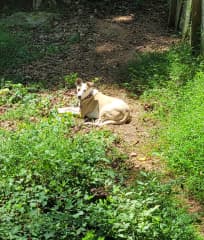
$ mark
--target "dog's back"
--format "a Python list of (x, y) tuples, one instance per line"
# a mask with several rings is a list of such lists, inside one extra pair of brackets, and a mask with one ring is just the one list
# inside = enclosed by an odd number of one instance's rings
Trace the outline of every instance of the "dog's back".
[(106, 124), (120, 124), (129, 123), (131, 120), (130, 110), (128, 105), (121, 99), (109, 96), (106, 95), (100, 92), (98, 92), (95, 96), (94, 98), (97, 102), (98, 100), (99, 108), (99, 118)]
[(82, 118), (83, 117), (94, 118), (98, 119), (95, 124), (95, 125), (118, 124), (122, 124), (130, 122), (131, 118), (129, 106), (121, 99), (109, 96), (106, 95), (98, 91), (97, 89), (93, 88), (93, 83), (87, 82), (88, 83), (83, 83), (81, 79), (76, 80), (77, 91), (77, 95), (80, 101), (81, 111)]

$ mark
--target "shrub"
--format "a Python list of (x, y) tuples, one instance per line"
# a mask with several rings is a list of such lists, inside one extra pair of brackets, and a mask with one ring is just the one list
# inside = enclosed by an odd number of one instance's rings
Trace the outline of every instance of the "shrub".
[(0, 238), (5, 239), (26, 239), (31, 237), (33, 239), (61, 239), (69, 237), (72, 239), (78, 239), (86, 229), (86, 223), (82, 220), (86, 213), (87, 205), (93, 197), (91, 193), (91, 189), (96, 189), (101, 186), (105, 187), (107, 180), (111, 181), (114, 176), (113, 172), (109, 167), (103, 167), (110, 162), (106, 156), (106, 148), (111, 140), (103, 141), (107, 134), (104, 132), (94, 132), (84, 135), (77, 135), (73, 137), (69, 134), (73, 121), (71, 117), (70, 116), (51, 118), (44, 120), (38, 125), (31, 124), (16, 132), (1, 132), (0, 157), (1, 172), (0, 209), (1, 214), (0, 221)]
[(2, 72), (5, 68), (12, 67), (16, 60), (16, 57), (19, 53), (19, 47), (20, 49), (23, 45), (19, 39), (13, 36), (9, 33), (1, 30), (0, 33), (0, 69)]
[(76, 73), (71, 73), (71, 74), (64, 76), (64, 78), (65, 84), (67, 88), (74, 88), (75, 86), (76, 78), (77, 80), (78, 74)]
[(200, 239), (195, 235), (195, 230), (192, 226), (192, 220), (182, 209), (178, 209), (171, 196), (171, 184), (161, 184), (159, 179), (153, 175), (144, 173), (137, 179), (136, 186), (124, 187), (124, 175), (111, 169), (111, 162), (121, 158), (113, 147), (114, 136), (108, 132), (95, 130), (84, 134), (73, 134), (72, 129), (74, 125), (73, 118), (68, 115), (59, 116), (53, 112), (48, 118), (44, 118), (37, 124), (25, 124), (14, 132), (0, 130), (0, 239), (9, 239), (77, 239), (101, 240), (110, 239), (176, 239), (195, 240)]
[(25, 88), (22, 84), (18, 83), (19, 84), (14, 84), (10, 82), (6, 82), (3, 87), (4, 88), (0, 89), (0, 105), (7, 104), (13, 104), (18, 102), (22, 102), (25, 97), (27, 98), (28, 96), (28, 92), (27, 88)]
[(26, 35), (23, 31), (20, 31), (20, 33), (13, 33), (9, 30), (3, 28), (0, 32), (0, 70), (2, 74), (6, 72), (7, 68), (8, 69), (14, 68), (22, 64), (31, 62), (31, 61), (36, 59), (43, 55), (40, 50), (38, 46), (33, 45), (29, 43), (30, 41), (31, 36), (28, 32)]

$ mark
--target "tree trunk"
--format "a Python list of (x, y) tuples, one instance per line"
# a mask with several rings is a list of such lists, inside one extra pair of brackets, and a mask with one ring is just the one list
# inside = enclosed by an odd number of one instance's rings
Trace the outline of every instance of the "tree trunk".
[(182, 35), (183, 39), (184, 39), (189, 36), (190, 24), (191, 17), (192, 7), (192, 0), (186, 0), (184, 4), (184, 17), (182, 29)]
[(33, 8), (34, 10), (38, 10), (40, 7), (42, 3), (42, 0), (33, 0)]
[(194, 49), (194, 50), (199, 48), (200, 47), (201, 31), (201, 0), (193, 0), (192, 3), (192, 18), (191, 35), (191, 44)]
[(34, 10), (38, 10), (41, 6), (46, 7), (55, 7), (57, 5), (57, 1), (55, 0), (33, 0), (33, 8)]
[(175, 27), (176, 18), (176, 14), (174, 13), (176, 13), (177, 5), (177, 0), (169, 0), (169, 10), (168, 25), (170, 27)]
[(183, 5), (184, 4), (183, 0), (177, 0), (176, 16), (175, 23), (175, 29), (178, 30), (179, 28), (181, 17)]
[(201, 13), (201, 54), (204, 55), (204, 0), (202, 0), (202, 4), (201, 11), (202, 15)]
[(0, 10), (4, 8), (6, 4), (6, 0), (1, 0), (0, 3)]
[(5, 5), (9, 6), (7, 7), (9, 8), (19, 10), (32, 10), (32, 1), (28, 0), (30, 1), (26, 0), (20, 0), (16, 1), (12, 0), (9, 1), (7, 0)]

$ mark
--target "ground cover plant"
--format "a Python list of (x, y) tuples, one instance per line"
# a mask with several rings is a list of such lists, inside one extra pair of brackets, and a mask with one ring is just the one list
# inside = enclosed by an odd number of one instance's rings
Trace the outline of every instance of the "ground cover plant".
[(202, 57), (193, 55), (191, 49), (186, 45), (182, 45), (173, 48), (166, 52), (145, 54), (138, 57), (138, 64), (134, 61), (129, 64), (129, 70), (130, 82), (126, 84), (130, 89), (134, 87), (140, 89), (135, 89), (136, 92), (143, 93), (141, 99), (148, 102), (152, 106), (153, 112), (150, 114), (160, 120), (163, 125), (163, 130), (159, 134), (159, 151), (174, 172), (183, 177), (183, 183), (190, 193), (197, 197), (202, 202), (204, 196), (203, 185), (203, 171), (204, 151), (203, 153), (204, 146), (203, 131), (204, 127), (203, 88), (204, 81), (203, 68), (203, 61)]
[(22, 28), (17, 32), (14, 30), (3, 27), (3, 29), (1, 26), (0, 35), (0, 66), (1, 76), (5, 75), (9, 69), (16, 68), (23, 64), (27, 64), (44, 56), (49, 53), (50, 49), (50, 46), (39, 44), (30, 44), (32, 37), (33, 39), (32, 32), (30, 31), (25, 32)]
[(204, 76), (203, 72), (198, 72), (194, 78), (187, 84), (181, 93), (179, 100), (175, 103), (175, 108), (172, 113), (166, 133), (167, 140), (167, 144), (164, 149), (169, 163), (171, 168), (176, 172), (180, 174), (185, 178), (183, 180), (190, 192), (195, 196), (202, 202), (204, 198), (203, 179), (204, 149), (204, 111), (203, 104), (204, 94), (203, 90), (204, 84)]
[[(183, 239), (187, 240), (200, 239), (193, 225), (196, 219), (191, 218), (175, 201), (173, 196), (174, 182), (162, 183), (158, 174), (142, 172), (132, 184), (126, 182), (129, 174), (124, 161), (126, 157), (118, 151), (116, 147), (117, 137), (111, 133), (103, 130), (96, 130), (80, 129), (74, 117), (68, 114), (58, 115), (54, 108), (45, 115), (38, 114), (38, 121), (29, 121), (23, 117), (24, 111), (19, 111), (17, 116), (18, 120), (15, 130), (0, 128), (0, 172), (1, 176), (0, 185), (0, 239), (77, 239), (89, 240), (116, 239)], [(31, 100), (26, 98), (30, 93), (24, 90), (22, 96), (17, 103), (10, 103), (11, 110), (13, 106), (16, 110), (24, 105), (26, 101), (31, 104)], [(50, 109), (50, 105), (46, 104), (43, 108)], [(14, 113), (12, 121), (17, 120)], [(2, 107), (9, 103), (2, 102)], [(1, 116), (8, 116), (6, 112)], [(16, 91), (11, 89), (15, 95)], [(37, 109), (41, 107), (34, 105)], [(3, 117), (1, 121), (5, 121)]]
[(122, 68), (121, 69), (122, 79), (126, 79), (126, 81), (123, 80), (121, 83), (123, 86), (137, 94), (140, 95), (147, 91), (151, 89), (162, 89), (168, 87), (178, 87), (185, 84), (189, 80), (194, 76), (196, 70), (196, 66), (199, 64), (199, 60), (192, 55), (191, 50), (187, 44), (183, 44), (181, 45), (177, 45), (173, 47), (168, 51), (161, 52), (139, 53)]
[[(66, 52), (72, 44), (82, 42), (79, 29), (73, 29), (61, 35), (65, 25), (55, 22), (51, 25), (37, 27), (39, 21), (26, 22), (25, 18), (33, 18), (32, 13), (27, 15), (19, 13), (13, 15), (2, 24), (9, 23), (0, 29), (0, 68), (4, 78), (1, 78), (0, 101), (0, 233), (0, 239), (30, 239), (117, 240), (123, 239), (136, 240), (163, 240), (197, 240), (201, 239), (197, 233), (197, 218), (189, 216), (176, 199), (176, 190), (181, 182), (177, 181), (169, 181), (158, 173), (137, 172), (136, 177), (130, 176), (130, 170), (124, 161), (129, 158), (117, 149), (118, 138), (110, 132), (96, 129), (95, 130), (81, 127), (78, 120), (70, 114), (58, 115), (56, 109), (59, 95), (64, 95), (59, 89), (52, 92), (39, 92), (18, 82), (25, 82), (17, 76), (16, 83), (7, 81), (7, 72), (11, 68), (15, 68), (47, 56), (55, 59), (58, 53)], [(142, 94), (151, 97), (153, 108), (156, 115), (163, 119), (171, 115), (175, 105), (179, 106), (179, 100), (184, 94), (183, 86), (187, 86), (189, 80), (194, 77), (198, 60), (193, 59), (189, 48), (183, 46), (179, 48), (175, 48), (168, 52), (139, 55), (127, 68), (128, 81), (122, 85), (137, 94)], [(166, 157), (170, 157), (167, 146), (173, 146), (174, 136), (169, 135), (165, 140), (165, 145), (162, 149)], [(66, 88), (73, 88), (77, 73), (64, 76)], [(186, 184), (189, 175), (186, 169), (179, 169), (178, 174), (186, 174)], [(23, 25), (15, 25), (16, 17), (23, 20)], [(174, 161), (169, 158), (172, 167), (177, 168)], [(46, 14), (38, 14), (38, 20)], [(175, 159), (181, 152), (175, 152)], [(48, 84), (49, 79), (42, 79)], [(135, 1), (135, 4), (139, 3), (144, 1)], [(182, 134), (178, 133), (178, 140)]]

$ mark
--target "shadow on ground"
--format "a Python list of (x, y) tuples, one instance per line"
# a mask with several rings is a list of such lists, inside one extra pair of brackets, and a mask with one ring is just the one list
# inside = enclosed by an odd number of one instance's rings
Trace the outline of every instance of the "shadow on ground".
[(140, 6), (133, 1), (128, 0), (126, 1), (112, 1), (111, 5), (106, 3), (106, 5), (100, 3), (94, 4), (73, 5), (71, 9), (67, 9), (62, 18), (55, 21), (50, 29), (32, 29), (32, 37), (33, 44), (49, 43), (55, 46), (65, 46), (69, 41), (70, 45), (66, 48), (61, 47), (61, 51), (51, 54), (46, 54), (40, 59), (24, 65), (17, 69), (9, 70), (6, 74), (13, 76), (21, 76), (21, 81), (26, 82), (43, 82), (45, 87), (56, 86), (63, 86), (63, 79), (65, 75), (76, 72), (81, 77), (88, 80), (98, 77), (102, 82), (109, 83), (118, 82), (120, 79), (118, 74), (123, 66), (139, 52), (143, 52), (162, 51), (168, 48), (175, 40), (169, 33), (166, 25), (167, 21), (166, 6), (163, 0), (153, 1), (142, 0)]

